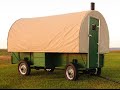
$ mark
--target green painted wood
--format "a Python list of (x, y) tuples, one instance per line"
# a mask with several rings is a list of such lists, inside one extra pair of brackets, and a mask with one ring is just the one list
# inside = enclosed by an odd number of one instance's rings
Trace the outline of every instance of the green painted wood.
[(17, 53), (12, 54), (13, 60), (12, 58), (12, 63), (18, 63), (19, 60), (23, 60), (27, 58), (29, 62), (30, 60), (31, 64), (30, 62), (31, 66), (43, 67), (47, 67), (51, 68), (54, 67), (65, 68), (65, 66), (69, 63), (73, 62), (74, 59), (76, 59), (79, 65), (79, 68), (86, 68), (87, 54), (73, 53), (75, 54), (71, 53), (37, 53), (39, 52), (35, 53), (37, 52), (29, 53), (25, 53), (21, 52), (23, 53), (19, 53), (15, 52)]
[(20, 58), (19, 59), (19, 54), (17, 52), (13, 52), (11, 56), (11, 63), (14, 64), (18, 63), (18, 62)]
[(69, 59), (68, 57), (69, 61), (69, 62), (73, 62), (74, 59), (76, 59), (78, 64), (79, 64), (79, 68), (85, 68), (86, 67), (87, 55), (88, 54), (81, 54), (77, 53), (79, 54), (68, 54), (69, 56), (68, 55)]
[(33, 55), (34, 53), (34, 57), (45, 57), (45, 53), (34, 52)]
[(43, 67), (45, 66), (45, 58), (43, 57), (44, 58), (41, 57), (39, 58), (34, 58), (34, 66), (38, 66)]
[(101, 67), (101, 69), (104, 65), (104, 54), (99, 54), (99, 67)]
[(33, 62), (34, 66), (39, 66), (44, 67), (45, 65), (45, 53), (34, 52), (33, 55)]
[(73, 61), (75, 58), (78, 62), (80, 68), (86, 68), (87, 54), (82, 54), (76, 53), (78, 54), (73, 53), (75, 54), (69, 53), (46, 53), (45, 55), (45, 59), (46, 67), (51, 67), (55, 66), (56, 67), (64, 67), (69, 63), (73, 62)]
[(19, 60), (26, 60), (30, 61), (31, 65), (33, 65), (33, 53), (23, 52), (13, 52), (11, 56), (12, 58), (11, 59), (11, 63), (14, 63), (15, 64), (19, 62)]
[(33, 65), (34, 65), (34, 61), (33, 52), (30, 52), (30, 56), (31, 60), (30, 58), (30, 64)]
[(65, 54), (57, 53), (46, 53), (45, 55), (45, 59), (46, 67), (61, 67), (66, 65), (66, 60), (67, 58)]
[(30, 53), (31, 52), (20, 52), (20, 60), (31, 60)]
[(93, 68), (98, 67), (98, 34), (99, 30), (98, 32), (99, 28), (96, 26), (99, 26), (99, 19), (98, 19), (91, 17), (90, 18), (89, 22), (90, 20), (89, 25), (89, 66), (88, 64), (89, 68)]

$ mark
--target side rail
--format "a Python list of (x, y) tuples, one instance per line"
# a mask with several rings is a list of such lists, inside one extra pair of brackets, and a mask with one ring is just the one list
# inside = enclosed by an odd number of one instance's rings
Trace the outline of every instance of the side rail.
[(12, 52), (11, 57), (11, 63), (14, 64), (18, 63), (20, 59), (20, 53), (16, 52)]

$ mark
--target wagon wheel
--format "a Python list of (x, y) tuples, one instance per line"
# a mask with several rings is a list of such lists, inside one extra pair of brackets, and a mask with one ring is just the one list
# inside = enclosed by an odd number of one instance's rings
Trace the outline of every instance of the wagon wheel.
[(18, 70), (19, 74), (26, 76), (30, 74), (31, 71), (29, 62), (24, 60), (21, 60), (18, 65)]
[(55, 68), (56, 67), (52, 68), (45, 68), (44, 70), (48, 72), (53, 72)]
[(94, 75), (96, 75), (97, 71), (97, 69), (91, 69), (87, 71), (87, 74)]
[(101, 75), (101, 68), (97, 68), (96, 75), (99, 76)]
[(67, 65), (65, 69), (65, 76), (67, 80), (72, 80), (70, 81), (75, 80), (78, 78), (78, 73), (77, 69), (74, 64), (71, 63)]
[(94, 75), (99, 76), (101, 75), (101, 68), (95, 68), (97, 69), (92, 69), (89, 71), (90, 75)]

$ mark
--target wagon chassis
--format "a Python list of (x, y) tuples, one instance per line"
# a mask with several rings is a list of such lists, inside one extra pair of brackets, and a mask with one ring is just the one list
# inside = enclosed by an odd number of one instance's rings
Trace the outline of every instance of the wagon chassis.
[[(82, 71), (85, 73), (78, 73), (78, 71), (76, 72), (75, 70), (75, 74), (73, 77), (73, 73), (76, 68), (75, 68), (73, 64), (72, 63), (67, 65), (65, 69), (55, 68), (53, 69), (64, 70), (65, 70), (65, 75), (66, 74), (65, 78), (69, 80), (77, 80), (78, 79), (78, 75), (83, 74), (87, 74), (89, 78), (90, 75), (99, 77), (100, 78), (110, 81), (115, 83), (120, 84), (120, 82), (112, 79), (108, 77), (101, 76), (101, 69), (100, 71), (99, 69), (97, 74), (94, 70), (93, 72), (89, 70), (87, 71)], [(27, 65), (28, 69), (26, 73), (26, 74), (24, 72), (24, 70), (22, 73), (20, 69), (19, 71), (19, 65), (21, 62), (23, 62), (21, 63), (25, 62), (26, 65), (26, 62), (24, 61), (23, 60), (21, 61), (20, 62), (18, 65), (18, 70), (20, 74), (24, 75), (28, 75), (30, 74), (31, 69), (36, 69), (37, 70), (41, 69), (45, 69), (45, 71), (49, 72), (53, 72), (55, 70), (49, 71), (50, 70), (47, 71), (44, 67), (32, 67), (30, 68), (29, 64)], [(73, 69), (72, 72), (70, 70), (72, 69), (67, 68), (68, 67), (73, 67), (74, 69), (74, 71)], [(67, 72), (66, 71), (68, 69), (69, 69)], [(79, 71), (81, 71), (80, 69)], [(70, 71), (70, 73), (68, 72)], [(24, 64), (23, 65), (24, 67)], [(68, 75), (69, 74), (71, 75)]]
[(53, 72), (54, 70), (55, 69), (64, 70), (65, 71), (64, 75), (65, 73), (65, 78), (68, 80), (77, 80), (80, 73), (81, 72), (87, 74), (100, 76), (101, 74), (101, 68), (92, 69), (88, 69), (88, 70), (84, 68), (79, 69), (79, 65), (77, 64), (76, 60), (73, 60), (74, 62), (67, 64), (66, 63), (65, 69), (57, 68), (54, 67), (54, 68), (38, 67), (35, 66), (33, 67), (30, 66), (30, 62), (26, 60), (20, 60), (18, 66), (18, 70), (19, 74), (25, 76), (30, 75), (31, 69), (37, 69), (35, 70), (43, 69), (48, 72)]

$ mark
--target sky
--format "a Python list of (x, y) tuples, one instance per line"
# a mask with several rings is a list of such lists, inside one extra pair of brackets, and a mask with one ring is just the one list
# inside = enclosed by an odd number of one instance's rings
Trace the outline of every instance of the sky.
[(104, 17), (107, 23), (109, 31), (110, 45), (109, 43), (110, 48), (116, 47), (114, 48), (120, 48), (120, 0), (0, 0), (0, 49), (7, 49), (7, 41), (8, 33), (10, 29), (10, 28), (15, 21), (21, 18), (28, 18), (39, 17), (55, 15), (65, 14), (70, 13), (79, 12), (87, 10), (90, 10), (90, 3), (93, 2), (95, 3), (95, 10), (99, 11)]

